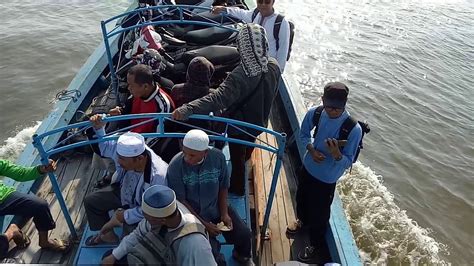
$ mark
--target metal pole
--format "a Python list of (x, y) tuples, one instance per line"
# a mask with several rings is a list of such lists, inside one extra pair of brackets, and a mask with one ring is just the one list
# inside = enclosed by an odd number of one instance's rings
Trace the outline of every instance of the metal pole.
[(106, 25), (104, 21), (101, 21), (101, 26), (103, 37), (105, 47), (109, 66), (112, 85), (112, 87), (116, 94), (116, 106), (120, 105), (120, 101), (118, 87), (118, 80), (116, 76), (115, 69), (113, 65), (113, 60), (112, 55), (110, 50), (109, 41), (108, 39)]
[(261, 237), (261, 241), (263, 247), (263, 242), (268, 225), (269, 221), (269, 218), (271, 210), (276, 189), (276, 187), (281, 167), (286, 139), (286, 135), (284, 134), (283, 133), (281, 139), (277, 137), (278, 145), (278, 150), (277, 159), (273, 176), (269, 195), (266, 206), (263, 224), (262, 226)]
[[(58, 183), (57, 182), (56, 175), (52, 172), (48, 172), (48, 176), (51, 182), (53, 189), (61, 208), (72, 236), (75, 240), (77, 238), (77, 234), (66, 204), (62, 194)], [(41, 157), (41, 163), (46, 166), (49, 162), (48, 155), (43, 146), (40, 139), (36, 133), (33, 137), (33, 143), (34, 147), (38, 150)]]

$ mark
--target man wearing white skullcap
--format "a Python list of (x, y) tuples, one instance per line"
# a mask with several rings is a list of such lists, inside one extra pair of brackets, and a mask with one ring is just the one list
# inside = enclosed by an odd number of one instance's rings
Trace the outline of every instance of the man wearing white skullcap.
[[(227, 199), (229, 184), (229, 175), (227, 167), (227, 163), (223, 154), (220, 150), (208, 147), (209, 143), (209, 137), (203, 130), (193, 129), (186, 134), (183, 140), (183, 151), (175, 156), (170, 162), (166, 177), (168, 182), (169, 187), (175, 191), (177, 199), (181, 202), (203, 223), (210, 235), (211, 244), (215, 258), (220, 262), (220, 248), (216, 236), (222, 233), (227, 242), (234, 244), (234, 248), (233, 257), (240, 262), (246, 262), (251, 256), (251, 232), (239, 216), (227, 203)], [(216, 225), (222, 221), (232, 231), (221, 232)]]
[[(121, 243), (107, 256), (103, 259), (102, 264), (113, 264), (118, 261), (124, 263), (128, 253), (128, 263), (132, 265), (143, 264), (154, 264), (159, 261), (163, 261), (168, 265), (216, 265), (205, 229), (201, 222), (182, 204), (177, 200), (174, 191), (165, 186), (156, 185), (150, 187), (143, 193), (142, 206), (143, 212), (145, 219), (142, 220), (134, 231), (122, 239)], [(158, 240), (168, 248), (159, 250), (152, 248), (157, 246)], [(157, 232), (162, 238), (153, 237), (149, 232)], [(169, 248), (172, 252), (173, 256), (163, 256), (163, 254), (168, 254)], [(152, 241), (155, 245), (146, 244)], [(148, 256), (151, 252), (152, 256)]]
[[(167, 185), (165, 177), (168, 165), (146, 145), (143, 137), (138, 133), (128, 132), (121, 135), (117, 141), (111, 141), (99, 142), (98, 147), (101, 156), (113, 159), (117, 168), (114, 177), (112, 184), (108, 186), (93, 192), (85, 197), (84, 203), (85, 209), (91, 230), (100, 230), (100, 233), (89, 238), (86, 242), (87, 245), (96, 245), (102, 243), (114, 243), (119, 240), (112, 228), (123, 225), (125, 234), (129, 233), (143, 218), (141, 203), (141, 198), (144, 190), (153, 185)], [(97, 137), (101, 137), (105, 135), (104, 124), (101, 120), (101, 115), (95, 115), (90, 118), (93, 125)], [(117, 210), (112, 218), (109, 218), (108, 212), (111, 210)]]

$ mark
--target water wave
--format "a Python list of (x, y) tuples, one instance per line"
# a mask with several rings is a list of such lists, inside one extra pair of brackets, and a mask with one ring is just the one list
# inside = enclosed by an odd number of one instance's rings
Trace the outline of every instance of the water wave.
[(27, 144), (30, 142), (33, 135), (36, 131), (41, 123), (38, 120), (34, 126), (24, 128), (17, 132), (15, 136), (7, 138), (2, 146), (0, 146), (0, 158), (9, 160), (13, 161), (16, 160)]
[(356, 241), (360, 250), (360, 254), (364, 262), (398, 264), (448, 264), (441, 258), (442, 254), (449, 255), (447, 246), (435, 240), (430, 229), (423, 228), (407, 215), (406, 211), (397, 206), (392, 193), (384, 186), (382, 176), (375, 174), (373, 170), (359, 162), (353, 165), (352, 172), (345, 175), (341, 178), (337, 188), (341, 198)]

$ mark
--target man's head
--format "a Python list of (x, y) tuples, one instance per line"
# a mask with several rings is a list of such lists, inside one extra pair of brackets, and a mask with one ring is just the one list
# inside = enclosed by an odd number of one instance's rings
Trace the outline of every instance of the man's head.
[(239, 52), (242, 66), (246, 76), (250, 77), (254, 77), (259, 75), (263, 72), (268, 72), (268, 41), (265, 33), (265, 29), (259, 25), (250, 23), (244, 25), (240, 30), (237, 39), (237, 48)]
[(144, 138), (140, 134), (131, 132), (127, 132), (122, 135), (118, 138), (117, 143), (116, 150), (118, 158), (118, 162), (123, 169), (126, 170), (142, 171), (145, 167), (148, 156), (146, 151), (146, 147)]
[(188, 131), (183, 140), (183, 150), (184, 160), (187, 164), (192, 165), (196, 165), (200, 164), (204, 160), (208, 153), (209, 137), (204, 131), (196, 129)]
[(257, 8), (262, 16), (265, 17), (270, 15), (274, 13), (273, 7), (275, 0), (257, 0)]
[(145, 98), (152, 93), (155, 89), (152, 70), (149, 66), (143, 64), (139, 64), (134, 66), (128, 71), (127, 78), (128, 88), (133, 97), (140, 98)]
[(145, 190), (142, 196), (142, 205), (141, 205), (144, 216), (151, 225), (152, 227), (165, 226), (171, 228), (175, 228), (179, 223), (181, 218), (180, 217), (175, 194), (173, 190), (166, 186), (158, 185), (154, 185)]
[(324, 87), (324, 91), (322, 99), (325, 110), (328, 114), (330, 118), (336, 118), (340, 116), (344, 111), (347, 100), (347, 97), (349, 92), (349, 88), (344, 84), (340, 82), (330, 82)]

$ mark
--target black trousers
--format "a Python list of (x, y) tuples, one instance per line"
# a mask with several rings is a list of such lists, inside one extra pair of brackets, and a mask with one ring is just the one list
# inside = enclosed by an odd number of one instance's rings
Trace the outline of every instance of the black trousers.
[[(245, 162), (250, 158), (254, 148), (247, 146), (233, 143), (229, 143), (229, 150), (231, 158), (232, 167), (232, 171), (231, 175), (230, 182), (229, 192), (242, 196), (244, 195), (245, 191)], [(245, 135), (246, 136), (239, 135), (241, 136), (231, 136), (236, 138), (252, 142), (255, 142), (255, 138)]]
[[(227, 243), (234, 244), (234, 248), (240, 256), (251, 257), (251, 249), (252, 233), (249, 228), (245, 223), (233, 209), (229, 205), (228, 212), (231, 219), (232, 220), (233, 230), (226, 232), (222, 232), (223, 235)], [(215, 237), (210, 237), (210, 241), (214, 257), (220, 266), (218, 259), (220, 252), (220, 244)], [(217, 219), (211, 222), (215, 224), (219, 223), (221, 219)]]
[(99, 230), (110, 220), (109, 211), (117, 209), (122, 207), (120, 196), (120, 185), (117, 183), (115, 183), (93, 192), (86, 196), (84, 200), (84, 205), (87, 217), (89, 224), (91, 230), (95, 231)]
[(7, 237), (3, 234), (1, 234), (0, 237), (0, 260), (5, 258), (7, 256), (9, 249), (9, 242)]
[(333, 200), (336, 184), (337, 183), (330, 184), (320, 181), (312, 176), (303, 166), (300, 170), (300, 179), (298, 185), (296, 198), (297, 206), (297, 216), (309, 230), (310, 242), (312, 246), (320, 247), (321, 245), (325, 245), (325, 234), (328, 228), (330, 216), (330, 208)]
[(51, 214), (48, 203), (44, 200), (32, 194), (26, 194), (15, 191), (6, 198), (0, 205), (0, 216), (7, 215), (17, 215), (22, 217), (28, 219), (32, 217), (35, 225), (38, 231), (47, 231), (51, 230), (55, 228), (55, 222)]

